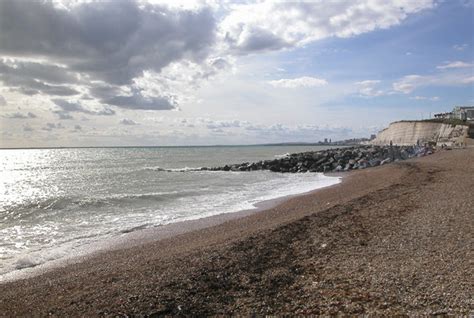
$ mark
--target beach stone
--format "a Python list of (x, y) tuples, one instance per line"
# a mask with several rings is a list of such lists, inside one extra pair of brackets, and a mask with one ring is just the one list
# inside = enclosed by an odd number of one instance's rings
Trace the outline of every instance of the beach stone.
[(377, 159), (373, 159), (369, 161), (370, 166), (374, 167), (380, 165), (381, 160)]

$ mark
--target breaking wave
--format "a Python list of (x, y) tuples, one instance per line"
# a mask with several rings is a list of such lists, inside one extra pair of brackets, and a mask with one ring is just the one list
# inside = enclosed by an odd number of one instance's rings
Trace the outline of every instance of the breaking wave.
[(153, 171), (172, 172), (185, 172), (198, 171), (202, 171), (202, 167), (192, 167), (174, 168), (167, 168), (169, 169), (158, 167), (148, 167), (144, 169), (148, 171)]

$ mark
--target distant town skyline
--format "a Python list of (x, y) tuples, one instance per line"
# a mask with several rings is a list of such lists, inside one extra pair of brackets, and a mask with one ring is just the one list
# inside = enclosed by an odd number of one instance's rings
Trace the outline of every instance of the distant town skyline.
[(474, 2), (465, 0), (447, 1), (422, 0), (376, 1), (273, 2), (165, 1), (24, 1), (2, 0), (0, 7), (0, 147), (123, 146), (246, 144), (292, 142), (312, 142), (369, 137), (393, 121), (428, 118), (436, 113), (450, 112), (454, 106), (474, 105)]

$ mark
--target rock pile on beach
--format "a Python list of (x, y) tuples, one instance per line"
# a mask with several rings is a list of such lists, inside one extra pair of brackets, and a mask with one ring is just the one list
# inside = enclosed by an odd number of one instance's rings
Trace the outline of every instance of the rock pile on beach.
[(308, 172), (335, 172), (369, 168), (415, 157), (419, 157), (431, 154), (433, 150), (432, 148), (423, 146), (357, 146), (351, 147), (290, 154), (271, 160), (266, 160), (253, 163), (245, 162), (245, 163), (225, 165), (221, 167), (203, 168), (200, 170), (221, 171), (244, 171), (267, 170), (275, 172), (289, 173)]

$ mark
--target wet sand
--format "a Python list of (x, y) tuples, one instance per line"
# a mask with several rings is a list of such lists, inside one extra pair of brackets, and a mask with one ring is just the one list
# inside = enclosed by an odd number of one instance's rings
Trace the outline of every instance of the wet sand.
[(56, 269), (39, 276), (0, 285), (0, 316), (140, 316), (238, 314), (364, 314), (388, 315), (399, 314), (468, 314), (474, 312), (474, 252), (474, 148), (464, 150), (442, 151), (431, 156), (351, 173), (341, 184), (288, 200), (272, 208), (235, 219), (223, 220), (224, 223), (187, 232), (178, 232), (155, 242), (149, 240), (146, 244), (102, 253), (79, 263)]

